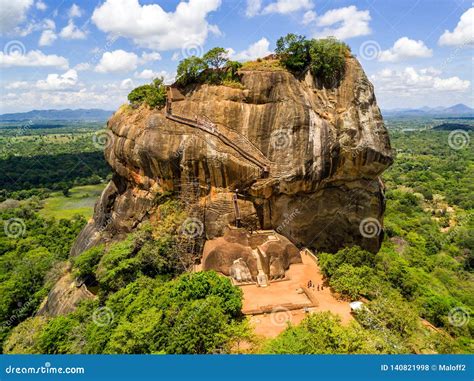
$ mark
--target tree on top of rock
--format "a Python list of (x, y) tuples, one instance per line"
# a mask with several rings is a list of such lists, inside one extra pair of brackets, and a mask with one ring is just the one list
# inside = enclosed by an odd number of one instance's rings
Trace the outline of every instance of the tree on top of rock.
[(205, 53), (203, 57), (203, 61), (208, 65), (208, 67), (215, 69), (220, 69), (224, 67), (229, 60), (228, 55), (228, 51), (225, 49), (221, 47), (214, 47), (206, 53)]

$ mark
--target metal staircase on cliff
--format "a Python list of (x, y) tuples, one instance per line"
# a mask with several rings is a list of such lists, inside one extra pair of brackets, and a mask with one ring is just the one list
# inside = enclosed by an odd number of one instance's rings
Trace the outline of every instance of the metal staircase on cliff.
[(172, 113), (171, 88), (167, 87), (167, 93), (166, 110), (165, 115), (167, 119), (192, 127), (197, 128), (218, 138), (226, 145), (230, 147), (236, 151), (244, 158), (260, 168), (263, 179), (264, 178), (268, 177), (270, 172), (271, 167), (274, 167), (274, 163), (269, 160), (250, 140), (241, 134), (226, 127), (213, 122), (206, 117), (198, 116), (194, 119), (192, 119), (176, 115)]

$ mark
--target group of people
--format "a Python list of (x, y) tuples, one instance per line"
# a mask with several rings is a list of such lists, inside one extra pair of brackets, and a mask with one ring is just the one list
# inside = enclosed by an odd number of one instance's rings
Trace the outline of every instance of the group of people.
[[(307, 284), (308, 289), (313, 289), (314, 292), (315, 289), (315, 284), (311, 281), (313, 280), (309, 280)], [(316, 287), (317, 291), (324, 290), (324, 286), (321, 284), (320, 286), (318, 283)]]

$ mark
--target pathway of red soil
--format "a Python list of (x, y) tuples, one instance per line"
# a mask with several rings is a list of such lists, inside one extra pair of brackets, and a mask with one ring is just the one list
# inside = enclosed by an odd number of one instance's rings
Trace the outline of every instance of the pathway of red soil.
[(293, 264), (286, 274), (291, 280), (272, 283), (269, 287), (261, 288), (254, 285), (242, 286), (243, 294), (243, 311), (250, 310), (254, 310), (264, 306), (274, 306), (272, 313), (249, 316), (257, 334), (266, 337), (275, 337), (284, 330), (289, 322), (294, 325), (299, 324), (306, 314), (303, 309), (289, 311), (279, 306), (290, 303), (297, 304), (311, 303), (305, 294), (298, 294), (296, 290), (306, 285), (310, 279), (316, 286), (313, 293), (320, 304), (316, 307), (309, 308), (309, 313), (316, 311), (328, 311), (340, 316), (343, 324), (347, 324), (352, 320), (351, 310), (348, 302), (344, 302), (335, 298), (327, 286), (323, 290), (317, 291), (317, 284), (321, 286), (323, 282), (323, 278), (315, 259), (308, 254), (302, 253), (303, 264)]

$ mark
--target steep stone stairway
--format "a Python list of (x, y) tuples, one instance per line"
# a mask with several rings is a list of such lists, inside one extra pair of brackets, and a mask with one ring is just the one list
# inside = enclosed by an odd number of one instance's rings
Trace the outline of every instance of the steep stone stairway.
[[(198, 116), (194, 119), (192, 119), (178, 115), (172, 113), (172, 103), (173, 95), (170, 87), (167, 87), (167, 93), (166, 110), (165, 115), (167, 119), (192, 127), (197, 128), (218, 138), (226, 145), (237, 151), (238, 154), (261, 169), (261, 178), (257, 179), (255, 183), (252, 184), (251, 188), (254, 194), (259, 194), (261, 190), (270, 187), (277, 182), (281, 175), (282, 170), (277, 164), (271, 161), (245, 136), (222, 125), (213, 122), (205, 116)], [(185, 98), (180, 94), (179, 99), (181, 100)], [(178, 90), (172, 89), (176, 92)]]
[(197, 128), (218, 138), (225, 144), (235, 150), (244, 158), (260, 168), (263, 176), (267, 176), (273, 163), (248, 139), (245, 136), (222, 125), (215, 123), (204, 117), (197, 117), (196, 119), (192, 119), (177, 115), (172, 113), (172, 104), (170, 91), (168, 87), (168, 92), (166, 110), (165, 114), (166, 118), (191, 127)]

